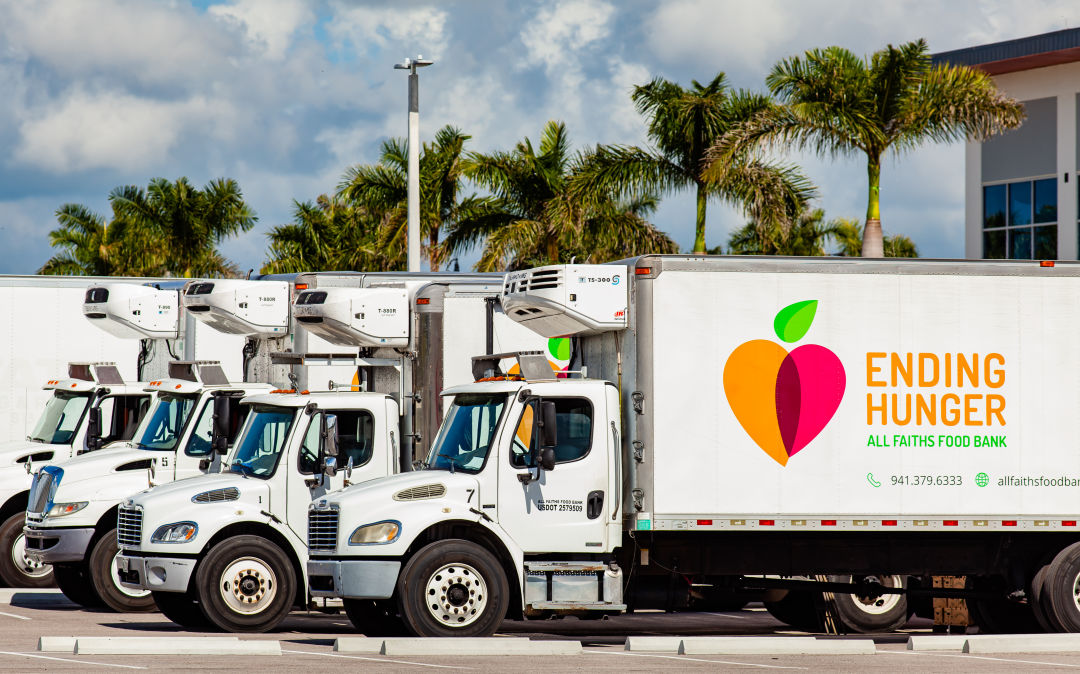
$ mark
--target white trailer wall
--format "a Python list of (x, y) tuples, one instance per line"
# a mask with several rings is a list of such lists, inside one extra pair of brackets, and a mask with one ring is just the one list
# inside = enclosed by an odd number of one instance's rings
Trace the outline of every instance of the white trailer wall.
[[(1080, 446), (1077, 417), (1080, 402), (1080, 278), (1064, 277), (716, 272), (664, 271), (654, 283), (654, 389), (649, 395), (654, 426), (649, 453), (654, 458), (654, 514), (721, 515), (734, 518), (826, 516), (881, 518), (889, 516), (1011, 514), (1024, 517), (1080, 514)], [(725, 391), (724, 368), (735, 349), (751, 340), (769, 340), (789, 351), (813, 343), (831, 350), (842, 364), (846, 385), (834, 415), (814, 439), (782, 465), (759, 446), (736, 417)], [(773, 329), (774, 317), (783, 307), (805, 300), (818, 300), (815, 318), (805, 336), (790, 345), (780, 341)], [(890, 364), (894, 352), (903, 364), (907, 354), (930, 354), (921, 383), (917, 365), (909, 387), (900, 375), (894, 384)], [(944, 365), (947, 354), (979, 359), (979, 380), (958, 382), (955, 363), (947, 384)], [(915, 418), (915, 395), (936, 403), (936, 418)], [(820, 390), (813, 371), (804, 372), (803, 395), (811, 401)], [(883, 419), (878, 404), (896, 395), (901, 414)], [(1001, 419), (985, 414), (989, 395), (1001, 396)], [(904, 399), (912, 395), (911, 420), (902, 425)], [(939, 364), (936, 383), (930, 373), (934, 358)], [(972, 413), (965, 412), (965, 396), (971, 396)], [(759, 376), (776, 378), (764, 365)], [(942, 411), (942, 398), (950, 395), (948, 410)], [(768, 409), (770, 400), (749, 401)]]

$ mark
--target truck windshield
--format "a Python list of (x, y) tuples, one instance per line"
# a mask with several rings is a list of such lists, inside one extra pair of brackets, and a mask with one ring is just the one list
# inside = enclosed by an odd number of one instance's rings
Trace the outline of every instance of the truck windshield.
[(135, 445), (141, 449), (168, 451), (175, 450), (197, 400), (197, 396), (191, 395), (160, 394), (150, 412), (146, 416), (135, 434)]
[(446, 416), (429, 454), (426, 464), (428, 469), (457, 470), (474, 473), (483, 467), (493, 438), (507, 401), (507, 394), (459, 394), (455, 399)]
[(90, 400), (89, 394), (76, 394), (64, 392), (56, 392), (47, 403), (43, 412), (28, 439), (35, 442), (54, 444), (67, 444), (71, 443)]
[(297, 412), (297, 408), (289, 408), (259, 405), (254, 407), (249, 413), (247, 422), (236, 444), (236, 448), (229, 458), (228, 463), (231, 472), (267, 479), (273, 475), (286, 444), (286, 440), (293, 425)]

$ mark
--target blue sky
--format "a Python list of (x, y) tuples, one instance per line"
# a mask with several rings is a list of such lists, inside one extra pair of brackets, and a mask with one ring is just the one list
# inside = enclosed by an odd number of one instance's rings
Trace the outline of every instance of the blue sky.
[[(421, 136), (426, 141), (441, 125), (454, 124), (473, 136), (471, 150), (507, 149), (524, 136), (536, 138), (547, 119), (565, 120), (576, 148), (597, 143), (645, 143), (644, 125), (629, 101), (630, 88), (659, 75), (685, 84), (725, 72), (732, 86), (762, 90), (765, 74), (776, 61), (809, 48), (838, 44), (863, 55), (888, 44), (925, 37), (935, 52), (1077, 26), (1080, 10), (1063, 2), (970, 0), (867, 3), (863, 0), (672, 0), (661, 3), (630, 0), (550, 0), (543, 2), (369, 2), (284, 0), (159, 0), (0, 0), (0, 209), (0, 273), (32, 273), (52, 254), (47, 238), (59, 205), (75, 201), (107, 215), (107, 192), (123, 183), (145, 186), (152, 177), (187, 177), (199, 185), (221, 176), (236, 178), (260, 220), (254, 231), (226, 243), (222, 250), (244, 270), (262, 265), (270, 227), (291, 221), (293, 199), (304, 201), (333, 190), (347, 166), (375, 161), (384, 138), (405, 135), (406, 78), (392, 64), (420, 53), (437, 63), (421, 72)], [(882, 177), (882, 216), (885, 232), (913, 237), (924, 256), (955, 257), (963, 254), (963, 147), (956, 145), (926, 147), (887, 162)], [(793, 156), (817, 185), (828, 217), (863, 217), (866, 196), (864, 163)], [(665, 198), (653, 221), (688, 249), (693, 237), (693, 195), (677, 194)], [(726, 243), (728, 233), (745, 222), (740, 212), (712, 204), (707, 225), (708, 245)]]

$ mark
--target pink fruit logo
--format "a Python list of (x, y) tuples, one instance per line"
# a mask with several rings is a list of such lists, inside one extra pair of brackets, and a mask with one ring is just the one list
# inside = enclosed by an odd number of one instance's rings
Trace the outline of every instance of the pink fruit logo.
[[(842, 400), (846, 384), (845, 369), (835, 354), (821, 345), (806, 344), (789, 351), (782, 345), (768, 340), (751, 340), (735, 348), (725, 364), (723, 380), (726, 397), (739, 423), (759, 447), (783, 467), (789, 459), (809, 444), (828, 424)], [(807, 333), (816, 314), (817, 300), (809, 300), (790, 305), (779, 311), (774, 320), (774, 329), (778, 339), (788, 343), (796, 342)]]

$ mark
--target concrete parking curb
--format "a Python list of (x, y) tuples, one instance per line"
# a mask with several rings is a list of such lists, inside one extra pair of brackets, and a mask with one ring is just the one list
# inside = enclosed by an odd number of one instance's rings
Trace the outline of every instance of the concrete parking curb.
[(333, 651), (338, 652), (356, 654), (379, 654), (382, 649), (384, 639), (380, 638), (358, 637), (340, 637), (335, 640)]
[(281, 650), (279, 642), (275, 640), (255, 640), (241, 641), (235, 638), (225, 637), (184, 637), (168, 638), (146, 637), (90, 637), (77, 639), (74, 650), (74, 654), (115, 655), (127, 654), (142, 655), (220, 655), (281, 656)]
[(775, 655), (779, 654), (790, 655), (870, 655), (876, 653), (876, 646), (871, 639), (819, 639), (812, 637), (693, 637), (683, 638), (678, 653), (690, 655), (731, 655), (746, 654)]
[[(37, 648), (38, 652), (75, 653), (77, 641), (96, 638), (100, 639), (109, 637), (51, 636), (40, 636)], [(111, 639), (152, 639), (158, 642), (164, 642), (189, 639), (187, 637), (165, 637), (161, 638), (141, 637), (111, 637)], [(232, 636), (213, 637), (212, 639), (221, 640), (239, 641), (238, 637)]]
[(910, 636), (906, 646), (907, 650), (918, 651), (961, 651), (969, 638), (965, 635), (927, 635), (923, 636)]
[(577, 655), (583, 652), (581, 642), (572, 640), (531, 640), (527, 638), (509, 637), (474, 638), (386, 638), (345, 637), (335, 640), (334, 652), (358, 654), (378, 654), (400, 656), (447, 655), (468, 655), (473, 656), (496, 655)]
[(0, 604), (15, 605), (50, 605), (77, 606), (69, 599), (60, 591), (55, 589), (5, 588), (0, 590)]
[(626, 651), (641, 652), (678, 653), (680, 647), (682, 642), (682, 637), (627, 637), (624, 648)]
[(965, 653), (1073, 653), (1080, 652), (1080, 634), (1041, 634), (1037, 635), (988, 635), (968, 638), (961, 650)]

